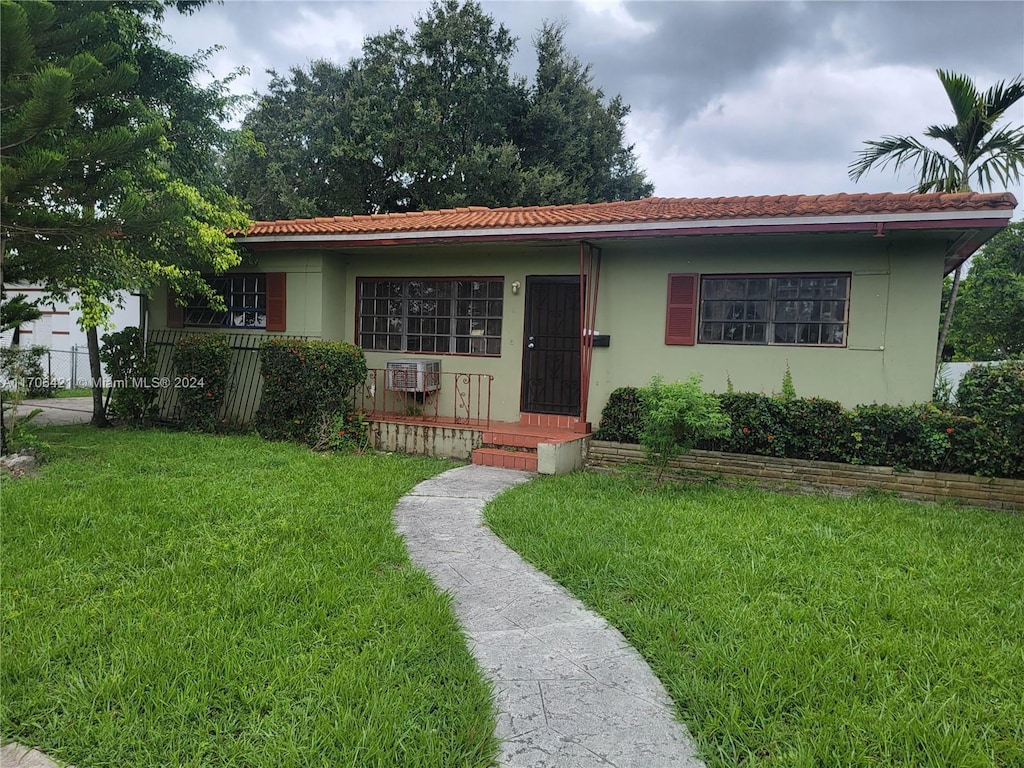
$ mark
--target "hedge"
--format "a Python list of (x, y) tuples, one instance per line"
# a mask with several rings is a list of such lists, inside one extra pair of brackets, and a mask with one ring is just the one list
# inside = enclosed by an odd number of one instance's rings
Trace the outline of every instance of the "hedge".
[(273, 338), (263, 342), (260, 347), (260, 358), (264, 382), (261, 403), (254, 421), (255, 430), (264, 438), (298, 440), (314, 445), (321, 441), (323, 432), (352, 412), (352, 389), (366, 380), (367, 368), (363, 349), (344, 341), (309, 341)]
[(173, 366), (180, 385), (178, 400), (181, 413), (182, 425), (189, 430), (213, 432), (219, 427), (218, 416), (227, 396), (231, 366), (231, 348), (227, 338), (217, 333), (187, 335), (178, 341), (173, 352)]
[[(1024, 478), (1024, 361), (1012, 361), (998, 365), (974, 367), (961, 384), (958, 409), (943, 411), (929, 404), (898, 406), (872, 404), (846, 409), (839, 403), (819, 398), (788, 399), (756, 393), (726, 393), (717, 396), (733, 425), (727, 437), (703, 442), (697, 447), (735, 453), (858, 464), (1014, 478)], [(640, 388), (623, 386), (611, 394), (594, 437), (604, 440), (639, 443), (646, 409)]]

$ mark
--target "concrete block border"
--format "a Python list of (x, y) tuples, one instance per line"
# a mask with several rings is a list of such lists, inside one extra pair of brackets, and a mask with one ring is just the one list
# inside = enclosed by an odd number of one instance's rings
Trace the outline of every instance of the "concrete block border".
[[(681, 473), (720, 478), (728, 482), (751, 482), (758, 486), (773, 489), (843, 493), (860, 492), (871, 489), (895, 493), (899, 497), (912, 500), (934, 502), (955, 502), (998, 510), (1024, 511), (1024, 480), (911, 470), (898, 471), (890, 467), (865, 466), (699, 450), (694, 450), (672, 462), (669, 467)], [(589, 440), (586, 462), (587, 467), (615, 470), (627, 464), (642, 462), (644, 457), (642, 446), (596, 440)]]

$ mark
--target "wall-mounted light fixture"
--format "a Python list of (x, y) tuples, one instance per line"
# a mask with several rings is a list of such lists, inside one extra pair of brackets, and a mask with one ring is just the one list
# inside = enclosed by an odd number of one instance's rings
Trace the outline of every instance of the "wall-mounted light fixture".
[(518, 295), (520, 291), (521, 287), (521, 281), (513, 281), (511, 284), (511, 290), (513, 295)]

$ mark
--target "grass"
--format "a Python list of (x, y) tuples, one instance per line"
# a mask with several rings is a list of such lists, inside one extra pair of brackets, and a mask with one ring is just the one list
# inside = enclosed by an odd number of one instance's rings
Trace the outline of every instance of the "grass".
[(843, 500), (701, 486), (649, 486), (640, 481), (592, 473), (541, 479), (507, 492), (486, 507), (486, 521), (506, 542), (615, 624), (652, 664), (713, 768), (831, 766), (1022, 766), (1024, 756), (1024, 517), (964, 508), (921, 506), (880, 496)]
[(37, 478), (2, 481), (2, 585), (0, 589), (0, 733), (79, 766), (142, 765), (195, 766), (488, 766), (496, 752), (491, 694), (466, 647), (448, 601), (408, 559), (403, 543), (393, 530), (389, 514), (397, 500), (417, 482), (451, 466), (443, 461), (395, 456), (334, 456), (248, 437), (215, 437), (155, 431), (101, 431), (81, 427), (41, 430), (55, 457)]
[(92, 388), (61, 388), (53, 391), (52, 397), (58, 399), (67, 398), (88, 397), (92, 396)]

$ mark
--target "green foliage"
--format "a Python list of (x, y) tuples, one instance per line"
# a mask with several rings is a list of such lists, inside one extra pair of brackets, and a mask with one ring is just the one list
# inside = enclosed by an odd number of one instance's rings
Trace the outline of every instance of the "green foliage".
[(331, 451), (349, 453), (366, 451), (369, 447), (369, 435), (370, 423), (361, 412), (349, 410), (348, 412), (335, 414), (331, 416), (326, 414), (322, 415), (316, 440), (313, 445), (314, 450), (323, 451)]
[(932, 471), (944, 468), (946, 458), (952, 447), (949, 436), (936, 420), (940, 412), (932, 406), (897, 406), (874, 404), (858, 406), (852, 413), (850, 423), (854, 444), (849, 458), (850, 463)]
[(659, 481), (669, 462), (678, 455), (695, 447), (699, 442), (728, 434), (731, 422), (728, 416), (722, 411), (720, 401), (712, 394), (703, 392), (701, 388), (701, 377), (695, 373), (686, 380), (666, 384), (661, 376), (655, 376), (642, 391), (642, 399), (648, 406), (640, 439), (650, 462), (657, 467)]
[(595, 439), (634, 444), (638, 444), (643, 430), (643, 421), (647, 410), (642, 391), (635, 387), (619, 387), (611, 393), (601, 415), (598, 428), (594, 435)]
[[(717, 396), (723, 413), (729, 417), (732, 427), (718, 437), (701, 439), (696, 447), (735, 453), (832, 462), (892, 466), (898, 468), (1024, 478), (1024, 362), (1016, 361), (990, 367), (978, 366), (967, 381), (960, 413), (927, 405), (898, 406), (866, 404), (847, 411), (840, 403), (819, 398), (783, 399), (756, 393), (725, 393)], [(596, 438), (622, 442), (641, 443), (646, 408), (641, 407), (644, 390), (627, 387), (616, 390), (603, 412)]]
[(231, 348), (227, 337), (214, 333), (189, 335), (180, 339), (174, 347), (173, 362), (176, 376), (181, 382), (178, 398), (182, 424), (186, 430), (211, 432), (216, 431), (220, 423), (218, 417), (227, 397), (231, 366)]
[[(3, 281), (42, 283), (55, 298), (67, 300), (73, 292), (79, 296), (94, 377), (99, 370), (97, 329), (103, 327), (121, 291), (150, 289), (166, 281), (185, 295), (203, 287), (201, 272), (219, 272), (239, 262), (239, 253), (226, 231), (249, 226), (239, 201), (225, 194), (220, 183), (220, 159), (230, 135), (221, 125), (234, 105), (221, 80), (205, 86), (207, 53), (189, 57), (163, 49), (159, 23), (167, 6), (187, 13), (202, 2), (180, 1), (17, 3), (3, 0), (4, 56), (0, 87), (5, 119), (0, 124), (0, 165), (4, 194), (0, 225), (3, 230)], [(96, 412), (93, 423), (102, 423), (103, 414)]]
[(788, 402), (794, 401), (797, 397), (796, 389), (794, 385), (792, 373), (789, 364), (787, 363), (782, 382), (781, 394), (780, 396), (783, 401)]
[(156, 357), (148, 353), (142, 334), (137, 327), (130, 327), (121, 331), (104, 334), (99, 355), (109, 378), (117, 383), (111, 393), (109, 410), (120, 422), (129, 425), (139, 425), (147, 422), (156, 414), (157, 389), (151, 385), (156, 376)]
[(35, 454), (37, 458), (46, 456), (49, 452), (50, 446), (39, 438), (34, 428), (33, 420), (44, 411), (40, 408), (34, 408), (26, 413), (20, 411), (20, 396), (16, 395), (13, 397), (5, 396), (1, 406), (4, 410), (5, 429), (4, 448), (4, 453), (15, 453), (25, 451)]
[(730, 418), (732, 427), (729, 433), (720, 439), (706, 442), (705, 447), (732, 452), (771, 456), (786, 456), (785, 448), (788, 436), (785, 428), (783, 403), (777, 398), (757, 393), (726, 393), (719, 396), (723, 410)]
[(49, 351), (45, 346), (36, 345), (29, 347), (0, 347), (0, 374), (7, 380), (10, 389), (14, 389), (30, 398), (52, 397), (53, 387), (47, 373), (44, 369), (42, 361)]
[(958, 405), (963, 415), (976, 420), (986, 426), (986, 438), (983, 444), (978, 446), (979, 456), (985, 457), (982, 473), (1024, 478), (1024, 360), (1012, 360), (989, 366), (974, 366), (962, 379), (957, 394)]
[(723, 409), (731, 418), (733, 427), (725, 439), (705, 443), (705, 447), (738, 453), (826, 461), (847, 461), (851, 442), (848, 414), (839, 403), (819, 398), (785, 400), (756, 393), (727, 393), (719, 396)]
[(538, 64), (534, 83), (529, 85), (510, 71), (517, 40), (476, 2), (435, 1), (410, 30), (398, 29), (364, 39), (361, 56), (344, 66), (321, 60), (272, 78), (268, 92), (242, 122), (245, 140), (229, 150), (226, 160), (231, 189), (250, 204), (258, 218), (269, 219), (418, 210), (466, 205), (496, 206), (594, 202), (645, 197), (653, 191), (624, 135), (628, 106), (594, 86), (590, 70), (566, 50), (562, 26), (546, 23), (535, 40)]
[(32, 322), (40, 318), (42, 314), (38, 306), (38, 301), (30, 301), (25, 294), (17, 294), (8, 298), (5, 290), (0, 285), (0, 332), (18, 328), (22, 325)]
[(317, 444), (324, 424), (333, 425), (337, 419), (347, 420), (352, 412), (351, 394), (354, 388), (364, 382), (367, 374), (365, 357), (361, 348), (344, 341), (306, 341), (277, 338), (270, 338), (261, 343), (260, 354), (264, 384), (261, 402), (253, 424), (264, 438), (297, 440)]
[(881, 140), (864, 142), (867, 146), (849, 166), (849, 175), (855, 182), (873, 167), (884, 169), (890, 164), (897, 173), (905, 164), (914, 167), (919, 173), (917, 192), (962, 192), (970, 190), (972, 177), (979, 188), (992, 188), (995, 182), (1004, 187), (1019, 179), (1024, 165), (1024, 128), (1018, 126), (996, 129), (995, 125), (1017, 101), (1024, 97), (1024, 77), (1019, 76), (1010, 82), (1000, 81), (983, 93), (964, 75), (938, 70), (938, 75), (957, 121), (955, 125), (938, 125), (927, 128), (924, 133), (928, 138), (945, 144), (950, 151), (945, 153), (924, 144), (914, 137), (885, 136)]
[(948, 337), (958, 360), (998, 360), (1024, 355), (1024, 283), (1024, 222), (1014, 222), (994, 237), (972, 258), (970, 270), (961, 283)]

